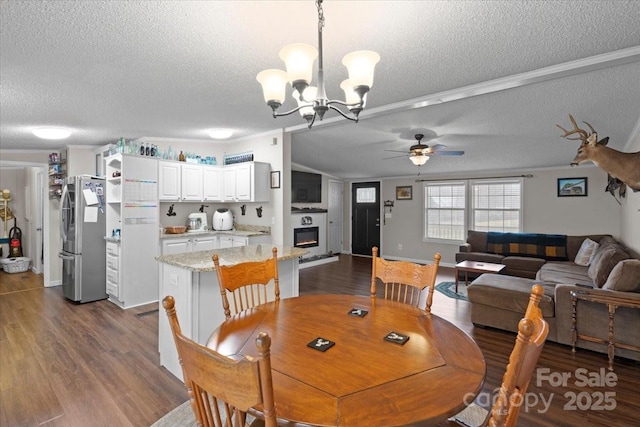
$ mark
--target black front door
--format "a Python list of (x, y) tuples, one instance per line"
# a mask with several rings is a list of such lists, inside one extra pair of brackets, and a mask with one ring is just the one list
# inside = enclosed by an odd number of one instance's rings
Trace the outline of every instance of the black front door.
[(374, 245), (380, 247), (380, 182), (366, 182), (364, 183), (353, 183), (352, 188), (352, 253), (355, 255), (371, 255), (371, 250)]

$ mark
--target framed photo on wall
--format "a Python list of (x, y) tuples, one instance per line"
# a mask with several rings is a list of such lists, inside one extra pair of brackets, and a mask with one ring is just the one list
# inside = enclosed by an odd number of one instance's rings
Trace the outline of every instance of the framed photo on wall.
[(557, 178), (557, 197), (584, 197), (588, 195), (588, 187), (587, 183), (588, 181), (587, 177), (581, 177), (577, 178)]
[(396, 188), (396, 200), (412, 200), (412, 186), (399, 186), (397, 187)]

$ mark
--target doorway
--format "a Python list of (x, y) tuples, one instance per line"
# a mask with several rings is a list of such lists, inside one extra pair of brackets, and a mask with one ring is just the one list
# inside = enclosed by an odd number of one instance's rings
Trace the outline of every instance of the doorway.
[[(29, 229), (24, 231), (23, 238), (24, 249), (31, 248), (29, 252), (34, 268), (43, 274), (44, 287), (53, 286), (59, 284), (52, 281), (52, 270), (51, 258), (50, 236), (51, 228), (48, 220), (49, 216), (48, 182), (44, 177), (48, 176), (48, 164), (23, 161), (16, 161), (0, 160), (0, 169), (25, 169), (25, 174), (30, 174), (32, 178), (28, 191), (14, 191), (15, 197), (24, 197), (23, 207), (19, 212), (20, 217), (27, 225)], [(29, 173), (29, 169), (34, 172)]]
[(380, 182), (360, 182), (352, 184), (352, 222), (351, 226), (352, 232), (352, 254), (370, 256), (372, 247), (377, 245), (380, 249)]
[(338, 254), (342, 252), (343, 220), (343, 183), (340, 181), (329, 180), (328, 214), (328, 237), (327, 252), (331, 254)]

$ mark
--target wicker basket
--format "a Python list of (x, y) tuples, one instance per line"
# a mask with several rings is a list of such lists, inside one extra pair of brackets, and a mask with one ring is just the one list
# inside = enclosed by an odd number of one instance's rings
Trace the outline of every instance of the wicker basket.
[(185, 226), (171, 226), (165, 228), (165, 233), (168, 234), (182, 234), (186, 232), (187, 227)]
[(27, 271), (29, 268), (30, 258), (24, 257), (17, 257), (15, 258), (9, 258), (2, 263), (2, 267), (6, 273), (18, 273)]

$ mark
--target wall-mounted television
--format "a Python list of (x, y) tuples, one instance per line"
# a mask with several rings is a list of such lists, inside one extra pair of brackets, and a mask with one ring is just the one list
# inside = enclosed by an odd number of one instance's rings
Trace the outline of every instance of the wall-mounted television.
[(293, 203), (321, 203), (322, 183), (322, 175), (318, 174), (298, 171), (292, 171), (291, 182), (292, 194), (291, 199)]

